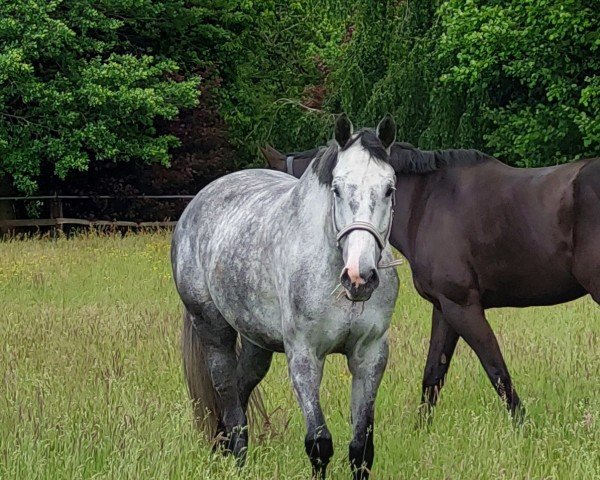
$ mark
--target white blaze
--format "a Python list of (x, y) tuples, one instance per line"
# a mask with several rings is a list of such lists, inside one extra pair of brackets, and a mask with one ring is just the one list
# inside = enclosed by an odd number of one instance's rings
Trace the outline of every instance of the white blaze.
[(368, 233), (357, 231), (349, 233), (348, 239), (347, 258), (346, 265), (347, 272), (352, 284), (357, 287), (365, 282), (360, 275), (360, 258), (367, 246)]

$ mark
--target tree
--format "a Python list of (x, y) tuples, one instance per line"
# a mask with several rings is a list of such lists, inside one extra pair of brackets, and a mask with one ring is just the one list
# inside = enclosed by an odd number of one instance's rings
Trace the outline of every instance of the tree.
[[(501, 2), (487, 2), (475, 0), (450, 0), (443, 3), (440, 14), (442, 32), (436, 55), (443, 68), (433, 101), (447, 101), (450, 96), (462, 98), (461, 117), (474, 120), (468, 136), (496, 155), (522, 166), (541, 166), (597, 154), (600, 146), (600, 120), (597, 114), (600, 107), (600, 62), (598, 34), (600, 24), (596, 6), (586, 0), (512, 0)], [(458, 131), (458, 121), (454, 126)]]
[(490, 2), (482, 0), (427, 0), (412, 2), (358, 0), (350, 19), (355, 34), (333, 67), (325, 105), (332, 110), (344, 110), (364, 124), (370, 123), (387, 111), (394, 113), (399, 125), (399, 138), (426, 148), (480, 148), (512, 164), (522, 166), (549, 165), (582, 157), (598, 155), (600, 148), (600, 91), (599, 18), (595, 3), (588, 0), (511, 0)]
[(131, 23), (110, 12), (111, 2), (24, 0), (17, 1), (0, 0), (0, 175), (9, 175), (20, 192), (31, 194), (36, 190), (38, 178), (46, 165), (58, 178), (65, 178), (70, 171), (87, 169), (90, 161), (128, 161), (134, 159), (146, 162), (168, 163), (170, 148), (178, 144), (176, 136), (156, 134), (155, 120), (174, 118), (180, 109), (194, 106), (197, 102), (199, 78), (191, 75), (176, 82), (173, 78), (180, 65), (165, 56), (142, 52), (124, 44), (120, 36)]

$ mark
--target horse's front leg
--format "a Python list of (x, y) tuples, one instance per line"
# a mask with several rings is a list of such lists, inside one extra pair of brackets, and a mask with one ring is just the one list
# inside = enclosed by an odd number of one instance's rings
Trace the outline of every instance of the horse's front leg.
[(351, 415), (353, 427), (353, 437), (349, 447), (349, 458), (354, 480), (363, 480), (368, 478), (373, 464), (374, 452), (373, 435), (375, 398), (384, 372), (387, 364), (388, 354), (387, 334), (382, 337), (368, 344), (358, 344), (348, 356), (348, 366), (353, 377), (352, 382), (351, 405)]
[(305, 440), (305, 450), (310, 459), (313, 470), (313, 478), (325, 479), (327, 465), (333, 453), (333, 444), (331, 435), (326, 425), (320, 404), (319, 392), (322, 376), (324, 361), (316, 356), (314, 349), (307, 345), (290, 342), (286, 347), (286, 354), (288, 361), (288, 367), (294, 390), (305, 419), (307, 434)]
[(467, 305), (460, 305), (443, 296), (438, 297), (444, 317), (450, 325), (468, 344), (474, 350), (499, 396), (504, 400), (513, 418), (518, 421), (522, 420), (525, 412), (517, 393), (513, 386), (510, 374), (506, 365), (494, 332), (485, 317), (484, 309), (478, 303), (471, 303)]
[(439, 309), (434, 307), (432, 317), (432, 324), (429, 348), (428, 354), (423, 376), (420, 418), (421, 425), (425, 426), (427, 423), (431, 422), (433, 411), (445, 382), (447, 372), (457, 344), (459, 336), (444, 318), (442, 313)]

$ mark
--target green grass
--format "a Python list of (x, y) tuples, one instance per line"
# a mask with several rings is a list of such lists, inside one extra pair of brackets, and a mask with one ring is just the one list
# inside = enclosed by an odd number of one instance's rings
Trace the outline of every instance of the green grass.
[[(179, 341), (181, 312), (170, 275), (168, 233), (121, 237), (90, 235), (68, 240), (33, 240), (0, 242), (0, 479), (154, 478), (275, 479), (309, 478), (309, 465), (303, 450), (304, 424), (291, 390), (283, 356), (279, 355), (262, 385), (272, 425), (251, 443), (247, 468), (238, 472), (231, 459), (210, 454), (206, 443), (193, 428), (180, 366)], [(600, 309), (588, 298), (551, 308), (505, 309), (489, 312), (489, 318), (497, 334), (528, 415), (523, 426), (514, 428), (473, 353), (461, 341), (432, 426), (428, 431), (416, 429), (420, 379), (428, 343), (430, 306), (414, 292), (407, 265), (400, 267), (401, 286), (391, 332), (392, 354), (377, 402), (375, 479), (525, 479), (600, 479), (600, 400), (597, 377), (600, 365)], [(328, 358), (321, 398), (336, 447), (329, 478), (349, 478), (346, 457), (350, 435), (348, 402), (350, 381), (342, 356)]]

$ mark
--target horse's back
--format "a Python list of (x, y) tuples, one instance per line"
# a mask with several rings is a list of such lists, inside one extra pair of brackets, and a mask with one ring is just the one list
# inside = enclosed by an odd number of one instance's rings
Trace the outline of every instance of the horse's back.
[[(265, 210), (276, 208), (277, 203), (286, 192), (290, 191), (296, 181), (288, 175), (265, 169), (253, 169), (239, 171), (220, 178), (209, 184), (197, 194), (184, 211), (176, 227), (175, 236), (189, 234), (207, 237), (222, 233), (216, 227), (227, 228), (228, 225), (239, 225), (244, 223), (251, 222), (254, 215), (262, 215)], [(209, 221), (214, 228), (199, 230), (193, 228)]]
[(288, 175), (271, 170), (261, 169), (250, 169), (236, 172), (226, 175), (212, 182), (200, 191), (185, 209), (180, 219), (180, 223), (184, 229), (188, 221), (204, 216), (210, 216), (216, 218), (226, 214), (229, 210), (235, 210), (249, 202), (255, 204), (262, 204), (266, 206), (275, 202), (279, 196), (292, 188), (296, 181)]
[[(515, 169), (494, 160), (480, 165), (463, 168), (449, 168), (445, 177), (435, 184), (439, 191), (432, 194), (427, 207), (438, 207), (429, 220), (429, 245), (422, 247), (429, 252), (419, 257), (427, 259), (422, 268), (437, 277), (429, 279), (436, 291), (445, 289), (459, 301), (467, 294), (456, 286), (479, 290), (484, 307), (541, 305), (563, 302), (580, 296), (585, 293), (572, 274), (573, 235), (576, 219), (574, 196), (574, 183), (585, 164), (581, 162), (546, 168), (532, 169)], [(431, 234), (436, 231), (444, 233), (443, 237)], [(432, 239), (439, 237), (438, 247)]]

